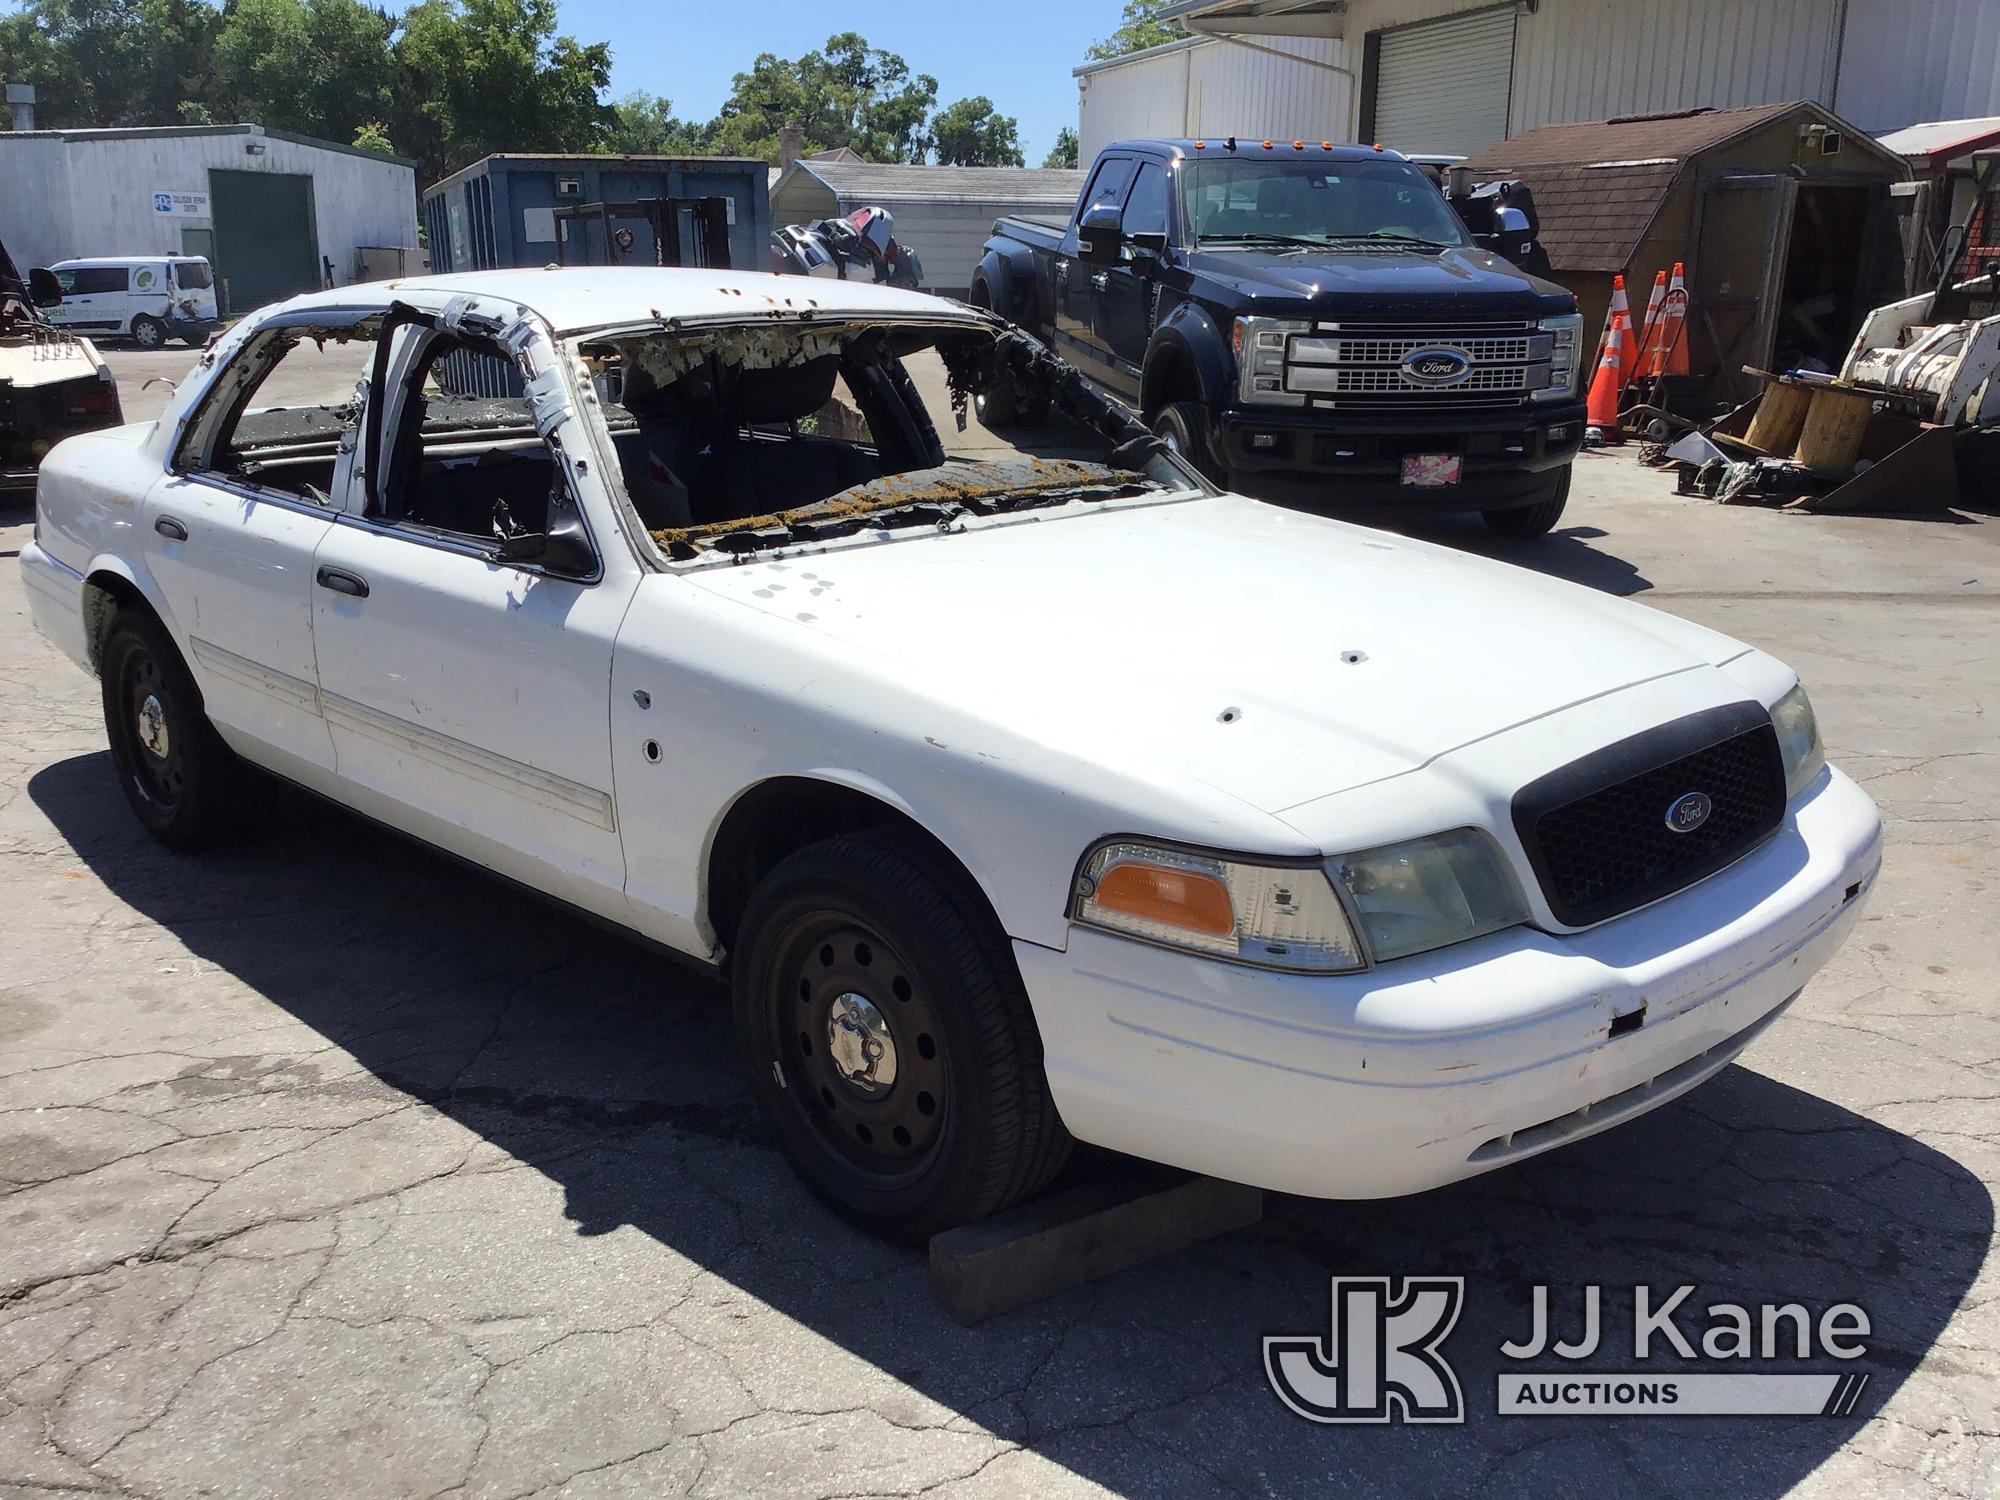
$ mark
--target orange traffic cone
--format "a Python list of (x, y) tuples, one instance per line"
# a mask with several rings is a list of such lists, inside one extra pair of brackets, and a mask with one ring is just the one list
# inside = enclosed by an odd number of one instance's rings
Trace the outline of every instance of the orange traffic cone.
[(1620, 399), (1625, 382), (1625, 340), (1630, 328), (1630, 318), (1623, 275), (1614, 277), (1614, 286), (1603, 351), (1587, 397), (1587, 424), (1605, 436), (1617, 432)]
[(1644, 320), (1640, 327), (1636, 345), (1638, 355), (1633, 378), (1642, 378), (1660, 373), (1653, 366), (1653, 359), (1663, 303), (1667, 293), (1667, 279), (1665, 271), (1657, 271), (1649, 299)]
[(1690, 374), (1686, 321), (1690, 298), (1684, 280), (1684, 263), (1677, 261), (1674, 265), (1661, 311), (1660, 321), (1654, 339), (1659, 354), (1658, 367), (1650, 372), (1662, 375), (1685, 376)]

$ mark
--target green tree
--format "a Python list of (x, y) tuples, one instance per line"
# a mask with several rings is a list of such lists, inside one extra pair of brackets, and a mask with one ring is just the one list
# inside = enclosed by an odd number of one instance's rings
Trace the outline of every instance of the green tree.
[(392, 108), (387, 121), (391, 137), (419, 161), (426, 180), (433, 180), (496, 151), (576, 152), (600, 149), (613, 115), (600, 98), (609, 81), (610, 51), (606, 44), (581, 45), (573, 37), (557, 34), (555, 0), (424, 0), (405, 13), (393, 50)]
[(205, 99), (213, 42), (222, 20), (221, 12), (200, 0), (30, 0), (19, 10), (0, 18), (0, 73), (7, 81), (32, 83), (38, 87), (38, 123), (51, 128), (157, 124), (179, 119), (183, 103)]
[(682, 120), (673, 114), (670, 100), (638, 89), (613, 102), (604, 149), (615, 154), (644, 155), (709, 155), (715, 125)]
[(1054, 145), (1043, 162), (1044, 168), (1077, 168), (1079, 164), (1080, 143), (1077, 130), (1066, 126), (1059, 131)]
[(363, 123), (357, 130), (351, 144), (359, 149), (390, 156), (397, 155), (393, 142), (386, 128), (378, 121), (371, 120)]
[(1025, 166), (1018, 138), (1018, 122), (1013, 118), (998, 114), (991, 100), (980, 95), (957, 102), (939, 111), (929, 126), (936, 158), (939, 164), (967, 166)]
[(1086, 55), (1093, 60), (1110, 59), (1182, 39), (1185, 33), (1171, 22), (1161, 19), (1160, 14), (1173, 0), (1128, 0), (1124, 6), (1122, 22), (1112, 36), (1093, 45)]
[(808, 153), (847, 146), (869, 161), (906, 162), (921, 160), (929, 144), (925, 125), (936, 102), (938, 81), (928, 75), (913, 75), (902, 57), (870, 46), (863, 37), (851, 32), (830, 37), (823, 50), (808, 53), (795, 61), (760, 53), (749, 71), (734, 76), (732, 90), (714, 122), (713, 150), (777, 161), (777, 131), (787, 124), (803, 128)]
[(383, 120), (391, 105), (390, 18), (384, 13), (353, 0), (233, 0), (214, 46), (214, 93), (211, 105), (229, 117), (335, 140), (351, 139), (365, 123)]

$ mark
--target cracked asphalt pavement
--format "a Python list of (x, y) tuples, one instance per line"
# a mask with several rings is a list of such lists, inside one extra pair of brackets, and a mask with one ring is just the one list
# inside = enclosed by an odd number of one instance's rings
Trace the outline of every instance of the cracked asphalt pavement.
[[(966, 1330), (935, 1307), (920, 1254), (866, 1240), (816, 1205), (776, 1156), (738, 1083), (724, 998), (713, 983), (346, 815), (272, 787), (240, 845), (190, 860), (146, 840), (112, 785), (95, 688), (33, 633), (11, 557), (29, 535), (26, 507), (0, 501), (0, 1497), (865, 1496), (1476, 1494), (1726, 1496), (2000, 1493), (2000, 1282), (1991, 1252), (2000, 1157), (2000, 735), (2000, 519), (1810, 518), (1689, 502), (1624, 456), (1587, 455), (1564, 530), (1539, 544), (1503, 544), (1449, 523), (1432, 533), (1711, 623), (1790, 659), (1813, 689), (1833, 758), (1870, 784), (1890, 824), (1886, 872), (1857, 937), (1745, 1060), (1678, 1104), (1561, 1152), (1413, 1200), (1343, 1205), (1273, 1197), (1262, 1225)], [(1855, 1301), (1871, 1315), (1861, 1407), (1848, 1419), (1498, 1418), (1499, 1344), (1524, 1335), (1537, 1282), (1573, 1328), (1582, 1286), (1605, 1287), (1607, 1344), (1591, 1368), (1629, 1368), (1629, 1288), (1695, 1285), (1690, 1304)], [(1468, 1396), (1463, 1427), (1316, 1427), (1289, 1415), (1264, 1381), (1260, 1337), (1326, 1329), (1329, 1274), (1464, 1275), (1468, 1305), (1445, 1347)]]

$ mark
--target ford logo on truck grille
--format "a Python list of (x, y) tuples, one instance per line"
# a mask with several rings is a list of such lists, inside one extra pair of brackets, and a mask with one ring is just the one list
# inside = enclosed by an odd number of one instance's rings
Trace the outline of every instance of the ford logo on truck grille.
[(1428, 385), (1448, 385), (1463, 379), (1471, 369), (1470, 359), (1463, 351), (1445, 347), (1427, 347), (1414, 350), (1407, 355), (1400, 367), (1403, 374), (1412, 381)]

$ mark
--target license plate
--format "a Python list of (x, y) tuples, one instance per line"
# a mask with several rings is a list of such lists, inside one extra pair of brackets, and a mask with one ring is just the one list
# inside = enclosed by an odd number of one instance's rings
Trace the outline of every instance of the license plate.
[(1404, 456), (1401, 460), (1401, 483), (1407, 486), (1430, 488), (1454, 486), (1460, 483), (1462, 475), (1462, 457), (1454, 454), (1417, 454)]

